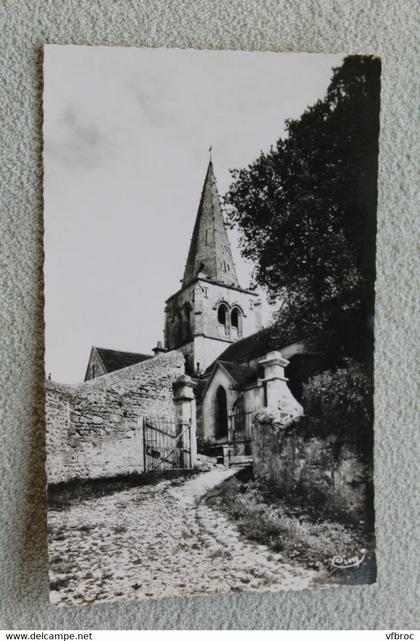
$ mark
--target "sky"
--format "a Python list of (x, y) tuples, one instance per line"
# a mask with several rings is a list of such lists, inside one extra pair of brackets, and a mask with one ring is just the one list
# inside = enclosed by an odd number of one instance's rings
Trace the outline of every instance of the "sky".
[[(230, 169), (245, 167), (284, 135), (286, 118), (298, 118), (306, 108), (324, 95), (334, 67), (341, 65), (342, 55), (122, 48), (47, 45), (44, 53), (44, 167), (46, 372), (56, 381), (71, 383), (83, 381), (91, 345), (150, 354), (157, 341), (163, 339), (164, 301), (179, 289), (209, 157), (210, 145), (220, 195), (230, 187)], [(239, 231), (229, 232), (240, 285), (247, 288), (253, 266), (242, 259), (238, 247)], [(269, 322), (271, 310), (264, 302), (264, 319)]]

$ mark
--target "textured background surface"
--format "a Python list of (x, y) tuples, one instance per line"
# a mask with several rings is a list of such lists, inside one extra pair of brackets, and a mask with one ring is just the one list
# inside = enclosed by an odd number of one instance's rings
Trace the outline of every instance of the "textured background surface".
[[(416, 142), (415, 120), (417, 91), (414, 40), (414, 2), (388, 0), (319, 1), (207, 0), (3, 0), (0, 7), (1, 86), (0, 101), (2, 117), (0, 179), (1, 291), (1, 448), (1, 559), (0, 576), (1, 628), (273, 628), (399, 628), (416, 626), (415, 588), (419, 565), (414, 524), (416, 479), (414, 370), (416, 362), (414, 277), (415, 273), (415, 193), (414, 162)], [(175, 599), (145, 603), (74, 607), (55, 609), (48, 604), (46, 530), (44, 486), (43, 362), (41, 100), (42, 89), (41, 60), (42, 44), (59, 43), (277, 50), (282, 51), (377, 52), (383, 57), (381, 133), (376, 344), (376, 498), (379, 572), (377, 585), (366, 587), (345, 587), (298, 593), (254, 594), (212, 598)]]

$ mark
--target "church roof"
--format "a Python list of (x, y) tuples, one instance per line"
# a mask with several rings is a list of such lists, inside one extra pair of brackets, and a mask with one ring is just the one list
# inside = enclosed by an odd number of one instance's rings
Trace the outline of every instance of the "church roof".
[[(270, 351), (278, 350), (285, 345), (289, 344), (293, 341), (284, 339), (270, 328), (264, 328), (258, 332), (237, 341), (228, 346), (216, 360), (219, 361), (234, 363), (246, 363), (266, 354)], [(210, 371), (213, 364), (206, 370)]]
[(229, 362), (218, 359), (217, 362), (221, 364), (240, 387), (244, 387), (254, 381), (258, 378), (258, 368), (231, 362)]
[(150, 355), (128, 352), (96, 347), (96, 350), (107, 372), (108, 373), (133, 365), (144, 361), (153, 357)]
[[(349, 313), (344, 317), (335, 321), (330, 327), (318, 332), (308, 331), (305, 335), (293, 329), (287, 330), (280, 328), (274, 324), (229, 345), (216, 360), (246, 364), (262, 356), (271, 351), (281, 351), (288, 360), (296, 353), (295, 346), (304, 345), (304, 352), (314, 354), (319, 353), (334, 354), (341, 352), (362, 361), (371, 348), (372, 334), (366, 319), (357, 312)], [(211, 371), (213, 363), (207, 368), (206, 373)], [(298, 351), (303, 351), (299, 347)]]
[(204, 397), (210, 384), (218, 369), (219, 368), (223, 369), (231, 378), (238, 388), (242, 389), (254, 382), (263, 374), (263, 369), (259, 366), (252, 367), (245, 365), (223, 361), (217, 359), (206, 371), (205, 375), (200, 379), (196, 381), (195, 390), (195, 395), (198, 400), (202, 400)]
[(303, 387), (308, 379), (328, 369), (343, 365), (343, 354), (336, 350), (329, 334), (321, 334), (303, 341), (299, 349), (294, 349), (299, 343), (291, 341), (281, 341), (281, 336), (270, 328), (266, 328), (231, 345), (207, 368), (203, 382), (200, 389), (200, 398), (204, 395), (207, 386), (219, 364), (227, 371), (241, 390), (264, 376), (263, 368), (257, 364), (252, 366), (246, 364), (272, 351), (279, 351), (286, 356), (289, 361), (286, 371), (289, 387), (296, 398), (301, 402)]
[(199, 273), (212, 282), (240, 288), (228, 238), (224, 223), (212, 162), (210, 159), (204, 183), (184, 273), (182, 285), (184, 287), (191, 283)]

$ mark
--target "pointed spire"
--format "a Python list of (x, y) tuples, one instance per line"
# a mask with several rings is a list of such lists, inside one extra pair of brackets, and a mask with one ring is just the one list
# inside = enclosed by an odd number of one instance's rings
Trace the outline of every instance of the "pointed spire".
[(210, 146), (210, 159), (203, 187), (184, 274), (182, 285), (186, 286), (200, 273), (210, 281), (221, 284), (239, 287), (236, 271), (232, 256), (230, 245), (226, 231), (213, 169)]

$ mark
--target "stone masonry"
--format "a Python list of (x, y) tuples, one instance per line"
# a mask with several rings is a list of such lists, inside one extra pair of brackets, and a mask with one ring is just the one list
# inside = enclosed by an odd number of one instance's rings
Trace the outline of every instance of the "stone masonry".
[(303, 409), (293, 396), (287, 385), (284, 369), (289, 363), (279, 352), (270, 352), (261, 363), (264, 367), (264, 373), (267, 386), (267, 407), (256, 414), (254, 418), (252, 447), (254, 471), (257, 478), (290, 498), (298, 498), (313, 504), (320, 502), (329, 505), (330, 510), (347, 516), (356, 521), (365, 518), (367, 498), (372, 481), (368, 466), (363, 463), (359, 454), (347, 445), (338, 443), (335, 434), (324, 437), (309, 436), (300, 430), (297, 420), (303, 413)]
[(356, 522), (366, 517), (366, 507), (372, 481), (368, 466), (363, 463), (359, 454), (347, 445), (337, 443), (337, 438), (333, 435), (324, 438), (318, 437), (310, 437), (299, 431), (299, 427), (281, 412), (263, 410), (254, 417), (253, 440), (253, 458), (254, 472), (257, 479), (277, 490), (289, 499), (327, 506), (330, 512), (339, 514)]
[(175, 414), (173, 383), (184, 371), (184, 357), (180, 352), (174, 351), (80, 384), (67, 385), (46, 381), (47, 462), (48, 483), (57, 483), (73, 479), (106, 477), (142, 471), (143, 459), (142, 426), (141, 417), (146, 414), (174, 420)]

